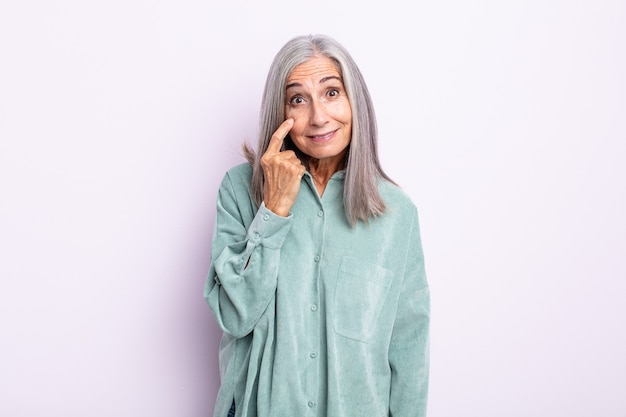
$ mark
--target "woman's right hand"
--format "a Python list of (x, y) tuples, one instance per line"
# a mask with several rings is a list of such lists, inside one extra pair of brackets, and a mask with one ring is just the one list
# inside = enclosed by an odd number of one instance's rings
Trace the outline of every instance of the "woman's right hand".
[(265, 206), (270, 210), (276, 214), (284, 217), (288, 216), (298, 194), (302, 177), (306, 170), (305, 167), (292, 150), (281, 151), (281, 147), (284, 139), (293, 126), (294, 121), (291, 118), (284, 121), (273, 134), (268, 147), (266, 151), (261, 158), (261, 166), (264, 172), (264, 186), (263, 193)]

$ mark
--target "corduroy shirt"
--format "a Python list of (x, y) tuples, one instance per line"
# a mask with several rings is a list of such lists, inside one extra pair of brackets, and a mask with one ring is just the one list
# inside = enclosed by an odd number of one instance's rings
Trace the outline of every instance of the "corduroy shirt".
[(237, 417), (379, 417), (425, 417), (428, 387), (430, 297), (425, 272), (416, 206), (400, 188), (384, 180), (378, 184), (388, 211), (382, 216), (351, 226), (347, 220), (343, 206), (344, 171), (335, 173), (320, 198), (308, 172), (304, 175), (299, 193), (288, 217), (277, 216), (262, 204), (257, 208), (250, 195), (251, 166), (246, 163), (230, 169), (223, 178), (218, 194), (211, 264), (203, 294), (223, 331), (219, 355), (221, 384), (213, 417), (226, 417), (234, 398)]

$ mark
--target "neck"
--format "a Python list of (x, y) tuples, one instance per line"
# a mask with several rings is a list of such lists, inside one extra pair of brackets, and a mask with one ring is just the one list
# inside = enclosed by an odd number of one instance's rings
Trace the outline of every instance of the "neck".
[(326, 159), (316, 159), (312, 158), (308, 160), (309, 171), (313, 179), (314, 184), (320, 196), (322, 196), (328, 182), (334, 173), (344, 168), (343, 157), (339, 158), (336, 158), (332, 160)]

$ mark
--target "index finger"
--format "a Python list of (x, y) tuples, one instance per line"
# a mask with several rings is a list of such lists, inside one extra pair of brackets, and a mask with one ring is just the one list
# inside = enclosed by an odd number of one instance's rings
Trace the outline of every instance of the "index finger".
[(290, 118), (281, 123), (281, 124), (272, 136), (268, 146), (266, 152), (279, 153), (283, 142), (283, 140), (289, 132), (293, 126), (294, 120)]

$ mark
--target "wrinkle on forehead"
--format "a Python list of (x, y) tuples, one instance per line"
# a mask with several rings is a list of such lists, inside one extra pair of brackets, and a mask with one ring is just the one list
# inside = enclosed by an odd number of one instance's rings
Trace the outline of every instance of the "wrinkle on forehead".
[(329, 58), (321, 56), (314, 56), (314, 57), (295, 67), (289, 75), (287, 79), (287, 85), (295, 83), (299, 80), (304, 79), (310, 79), (312, 78), (317, 81), (321, 81), (326, 78), (331, 77), (337, 77), (341, 80), (342, 78), (338, 68), (335, 62)]

